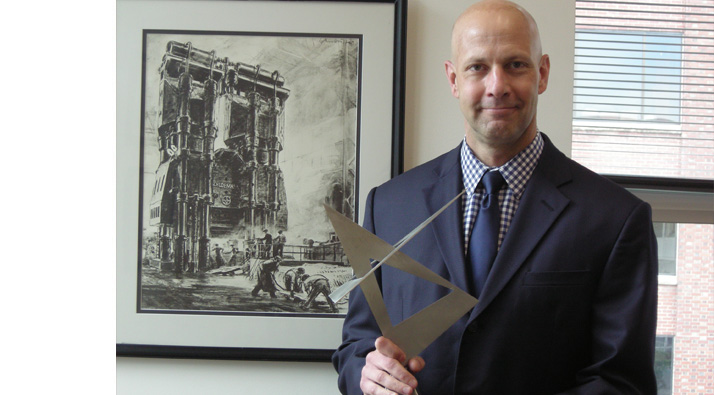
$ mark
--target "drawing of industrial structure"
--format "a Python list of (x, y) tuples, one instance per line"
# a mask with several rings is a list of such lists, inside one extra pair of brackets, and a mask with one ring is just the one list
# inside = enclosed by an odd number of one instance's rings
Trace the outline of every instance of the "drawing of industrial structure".
[[(158, 122), (158, 142), (160, 161), (151, 195), (149, 225), (158, 226), (158, 256), (162, 270), (201, 272), (211, 267), (210, 238), (225, 235), (238, 235), (245, 240), (255, 240), (263, 229), (285, 230), (287, 225), (286, 192), (278, 160), (283, 147), (285, 129), (284, 110), (290, 91), (284, 87), (284, 79), (277, 70), (264, 70), (258, 65), (251, 65), (216, 57), (215, 51), (205, 51), (186, 43), (172, 41), (167, 44), (160, 70), (160, 84)], [(215, 149), (216, 138), (223, 138), (224, 148)]]

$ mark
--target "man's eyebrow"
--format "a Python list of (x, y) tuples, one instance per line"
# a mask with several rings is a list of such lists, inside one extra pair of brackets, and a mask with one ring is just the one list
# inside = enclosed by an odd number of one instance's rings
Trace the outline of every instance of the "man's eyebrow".
[(463, 67), (468, 67), (474, 64), (478, 64), (485, 63), (484, 59), (482, 58), (467, 58), (463, 63)]
[[(523, 62), (529, 64), (533, 64), (534, 60), (527, 53), (523, 53), (516, 54), (510, 55), (498, 61), (503, 64), (511, 63), (515, 61)], [(488, 63), (487, 58), (483, 56), (477, 55), (479, 56), (466, 57), (463, 61), (463, 66), (467, 67), (470, 65), (482, 63)]]
[(521, 60), (523, 59), (532, 60), (532, 57), (530, 52), (521, 50), (520, 51), (514, 52), (505, 57), (506, 60)]

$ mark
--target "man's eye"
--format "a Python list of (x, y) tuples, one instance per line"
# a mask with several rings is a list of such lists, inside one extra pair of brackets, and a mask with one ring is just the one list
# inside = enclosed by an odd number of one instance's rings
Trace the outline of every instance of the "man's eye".
[(511, 67), (515, 69), (524, 68), (528, 65), (524, 62), (517, 61), (512, 63)]
[(473, 71), (478, 71), (483, 70), (483, 66), (481, 65), (471, 65), (468, 69), (468, 70)]

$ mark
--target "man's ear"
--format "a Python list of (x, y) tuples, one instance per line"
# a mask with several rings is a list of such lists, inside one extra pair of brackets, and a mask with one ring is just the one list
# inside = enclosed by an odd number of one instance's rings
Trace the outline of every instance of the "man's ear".
[(542, 56), (539, 66), (539, 74), (540, 74), (538, 90), (538, 94), (542, 94), (547, 89), (549, 74), (550, 66), (549, 57), (547, 54)]
[(452, 95), (456, 98), (459, 98), (459, 92), (457, 84), (456, 71), (455, 67), (451, 61), (447, 60), (444, 64), (445, 66), (445, 70), (448, 82), (449, 82)]

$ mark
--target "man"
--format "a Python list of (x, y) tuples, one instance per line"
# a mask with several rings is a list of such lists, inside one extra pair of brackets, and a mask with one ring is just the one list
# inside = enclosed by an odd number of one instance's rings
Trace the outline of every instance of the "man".
[(277, 235), (273, 242), (273, 256), (278, 256), (283, 257), (283, 250), (287, 240), (282, 230), (279, 230)]
[(311, 307), (314, 303), (317, 296), (323, 295), (329, 306), (331, 312), (335, 313), (339, 311), (329, 296), (331, 292), (329, 281), (325, 276), (320, 274), (316, 275), (303, 274), (302, 277), (302, 282), (308, 295), (307, 300), (302, 305), (302, 307), (307, 308)]
[(269, 233), (267, 229), (263, 229), (264, 235), (265, 236), (261, 239), (262, 241), (262, 248), (263, 254), (260, 255), (264, 258), (270, 258), (271, 256), (272, 247), (273, 241), (272, 235)]
[(222, 255), (223, 249), (222, 247), (221, 247), (217, 244), (216, 243), (213, 249), (215, 252), (215, 266), (217, 267), (221, 267), (225, 265), (225, 261)]
[[(458, 18), (452, 32), (452, 59), (444, 64), (448, 81), (465, 119), (466, 136), (461, 146), (372, 190), (367, 199), (364, 226), (392, 245), (464, 189), (468, 190), (461, 203), (452, 205), (401, 250), (436, 273), (480, 299), (476, 306), (416, 357), (406, 362), (404, 352), (381, 334), (359, 287), (352, 293), (343, 331), (343, 343), (333, 356), (343, 394), (413, 394), (416, 387), (423, 394), (604, 394), (657, 393), (653, 365), (656, 318), (657, 267), (656, 246), (649, 206), (621, 188), (568, 159), (536, 127), (537, 96), (546, 90), (550, 68), (548, 55), (542, 55), (539, 34), (534, 19), (518, 5), (506, 1), (486, 0), (473, 5)], [(395, 325), (447, 294), (445, 289), (384, 265), (376, 273), (390, 318)], [(485, 198), (497, 199), (497, 253), (490, 264), (478, 266), (470, 259), (481, 254), (480, 244), (489, 238), (478, 218), (492, 212)], [(504, 181), (489, 193), (484, 186), (496, 170)]]
[(242, 264), (242, 258), (239, 262), (239, 256), (240, 252), (238, 248), (235, 245), (231, 244), (231, 257), (229, 261), (228, 266), (235, 266), (241, 264)]
[(275, 257), (261, 262), (252, 270), (251, 277), (257, 280), (255, 286), (251, 292), (252, 296), (257, 297), (259, 296), (260, 291), (268, 292), (272, 298), (276, 298), (276, 293), (277, 289), (274, 275), (278, 270), (282, 259), (279, 257)]
[(294, 297), (295, 292), (302, 292), (302, 286), (303, 278), (302, 278), (305, 273), (305, 269), (302, 267), (298, 267), (289, 270), (285, 272), (283, 280), (284, 282), (285, 290), (290, 292), (290, 298)]

